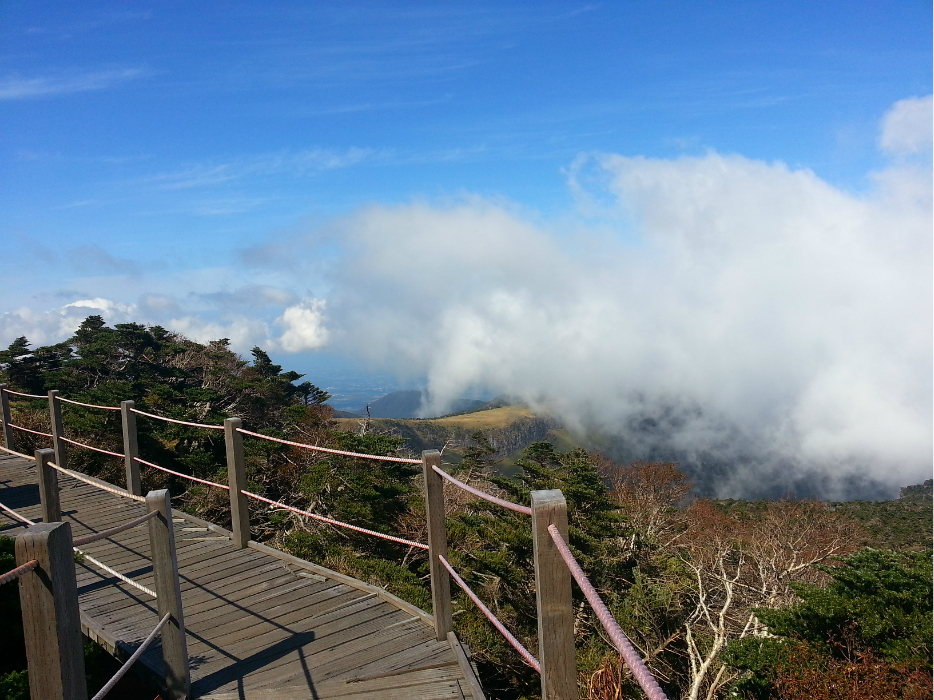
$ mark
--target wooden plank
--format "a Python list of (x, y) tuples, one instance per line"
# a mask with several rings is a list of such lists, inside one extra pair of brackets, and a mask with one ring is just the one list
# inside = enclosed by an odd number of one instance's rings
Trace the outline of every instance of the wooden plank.
[[(202, 588), (185, 577), (182, 583), (183, 602), (187, 611), (200, 612), (199, 604), (207, 602), (214, 603), (209, 607), (216, 607), (224, 605), (228, 600), (224, 598), (225, 591), (221, 590), (214, 591)], [(82, 600), (89, 612), (93, 611), (95, 615), (106, 616), (114, 612), (127, 619), (125, 614), (121, 612), (121, 597), (118, 592), (114, 592), (110, 598), (104, 597), (95, 598), (92, 594)], [(239, 588), (250, 585), (252, 578), (263, 579), (264, 572), (253, 569), (247, 569), (250, 575), (242, 577), (233, 577), (226, 585), (234, 592)], [(120, 589), (124, 588), (125, 584), (121, 584)]]
[(432, 597), (432, 608), (436, 638), (440, 641), (445, 640), (448, 634), (453, 628), (452, 608), (449, 571), (441, 563), (440, 558), (447, 558), (448, 554), (446, 523), (446, 509), (442, 476), (433, 469), (441, 467), (441, 453), (436, 450), (427, 450), (422, 452), (422, 461), (426, 511), (429, 554), (430, 577)]
[(283, 629), (284, 624), (277, 625), (275, 628), (254, 634), (249, 627), (239, 626), (233, 629), (227, 629), (211, 635), (212, 641), (232, 650), (243, 648), (240, 643), (245, 639), (253, 646), (265, 647), (295, 633), (307, 630), (310, 622), (314, 619), (316, 641), (332, 631), (342, 630), (350, 626), (360, 626), (372, 619), (391, 614), (392, 610), (382, 606), (375, 600), (369, 599), (350, 606), (341, 607), (338, 611), (319, 615), (315, 610), (298, 609), (278, 618), (290, 622), (295, 629)]
[[(130, 611), (133, 617), (127, 619), (124, 609), (111, 614), (107, 621), (110, 629), (121, 630), (132, 629), (140, 624), (140, 620), (146, 618), (146, 612), (138, 607)], [(204, 634), (210, 631), (212, 622), (211, 615), (201, 616), (194, 614), (194, 616), (186, 606), (187, 626), (191, 634)], [(216, 608), (221, 611), (231, 610), (231, 606)], [(241, 617), (246, 613), (240, 612)], [(234, 613), (238, 612), (234, 608)]]
[[(194, 695), (211, 686), (211, 693), (236, 692), (234, 697), (259, 700), (261, 688), (277, 693), (269, 698), (347, 698), (366, 700), (371, 693), (381, 692), (380, 700), (465, 697), (460, 689), (469, 685), (450, 644), (435, 642), (429, 615), (383, 590), (254, 542), (239, 550), (230, 540), (208, 541), (188, 538), (217, 535), (227, 539), (230, 531), (173, 509), (173, 523), (189, 649)], [(124, 584), (114, 585), (111, 576), (89, 565), (78, 566), (82, 606), (88, 606), (84, 628), (116, 653), (134, 647), (150, 630), (158, 619), (154, 601)], [(103, 530), (140, 514), (143, 509), (137, 504), (63, 476), (62, 503), (65, 517), (80, 534)], [(133, 530), (83, 548), (92, 556), (144, 583), (153, 581), (145, 533)], [(3, 489), (36, 484), (36, 474), (23, 459), (0, 460), (0, 502)], [(163, 666), (158, 648), (146, 652), (141, 660), (144, 667), (160, 673)], [(348, 685), (346, 679), (361, 676), (361, 667), (380, 676), (377, 688), (367, 689), (365, 679)], [(26, 517), (39, 510), (22, 491), (16, 491)], [(448, 675), (426, 676), (426, 664)], [(23, 529), (12, 521), (9, 529)], [(196, 532), (185, 527), (205, 528)]]
[[(244, 564), (246, 570), (243, 576), (234, 576), (224, 584), (219, 584), (212, 588), (202, 587), (196, 580), (192, 581), (189, 577), (184, 577), (182, 583), (183, 598), (186, 610), (190, 610), (195, 613), (206, 607), (216, 607), (223, 604), (229, 595), (236, 595), (239, 590), (255, 585), (260, 581), (265, 585), (269, 580), (268, 576), (272, 572), (248, 568), (249, 564)], [(101, 597), (95, 598), (93, 593), (87, 597), (88, 608), (101, 608), (97, 611), (101, 614), (107, 613), (107, 606), (120, 597), (115, 595), (112, 601)], [(239, 567), (233, 571), (238, 572)]]
[(433, 617), (424, 611), (381, 588), (339, 573), (281, 551), (250, 540), (249, 547), (276, 558), (286, 561), (306, 570), (331, 578), (363, 591), (374, 592), (384, 600), (401, 609), (419, 617), (428, 625), (433, 626)]
[(464, 678), (469, 688), (469, 694), (473, 700), (486, 700), (484, 693), (475, 672), (473, 667), (470, 663), (467, 652), (457, 636), (453, 631), (447, 637), (454, 652)]
[[(347, 658), (348, 650), (356, 645), (372, 646), (381, 643), (384, 638), (395, 638), (412, 633), (403, 626), (393, 625), (393, 613), (387, 610), (386, 606), (376, 605), (368, 611), (364, 610), (361, 614), (331, 621), (328, 625), (315, 625), (312, 618), (310, 624), (293, 623), (292, 628), (296, 636), (313, 632), (313, 636), (301, 640), (302, 653), (316, 665), (323, 659), (330, 659), (332, 655), (341, 659)], [(265, 665), (262, 673), (267, 673), (280, 663), (271, 662)], [(357, 641), (368, 634), (366, 643)]]
[[(426, 692), (436, 692), (438, 688), (445, 688), (441, 697), (461, 697), (456, 688), (457, 676), (451, 671), (452, 666), (439, 668), (418, 670), (401, 675), (370, 681), (350, 682), (346, 681), (315, 683), (313, 693), (320, 698), (359, 698), (369, 693), (390, 692), (400, 693), (404, 691), (403, 697), (419, 698), (424, 697)], [(265, 688), (254, 691), (253, 698), (276, 697), (265, 693), (288, 691), (297, 692), (303, 691), (312, 692), (308, 687), (293, 686), (288, 688)], [(216, 699), (232, 697), (227, 694), (212, 694), (207, 698)]]
[(70, 525), (66, 523), (40, 523), (17, 536), (15, 546), (16, 564), (21, 565), (33, 560), (38, 560), (38, 568), (18, 578), (32, 700), (83, 700), (87, 698), (83, 650), (72, 553)]
[[(316, 677), (319, 682), (326, 680), (346, 679), (360, 674), (360, 666), (370, 663), (378, 663), (399, 654), (404, 649), (432, 638), (426, 635), (424, 629), (415, 629), (409, 624), (386, 624), (382, 621), (377, 621), (369, 630), (360, 630), (366, 634), (346, 635), (329, 640), (327, 644), (307, 645), (302, 649), (308, 656), (308, 662), (319, 670)], [(256, 675), (257, 680), (270, 675), (271, 666)], [(294, 667), (290, 673), (295, 673)]]
[[(374, 634), (369, 634), (366, 639), (370, 642), (363, 650), (356, 648), (345, 640), (332, 639), (330, 648), (316, 650), (312, 648), (313, 642), (291, 650), (289, 655), (258, 654), (251, 658), (262, 663), (261, 667), (249, 671), (237, 682), (250, 687), (259, 687), (274, 684), (280, 685), (300, 682), (305, 675), (304, 667), (310, 668), (317, 682), (327, 678), (354, 673), (357, 655), (375, 654), (382, 657), (389, 653), (384, 650), (374, 650), (372, 646), (387, 647), (396, 650), (405, 645), (406, 635), (412, 633), (396, 628), (386, 630), (379, 630)], [(357, 631), (354, 640), (358, 638), (361, 631)], [(228, 677), (221, 674), (221, 679)], [(333, 643), (342, 641), (346, 643)]]
[(547, 529), (553, 523), (564, 538), (568, 540), (568, 528), (566, 502), (561, 490), (541, 490), (531, 492), (533, 548), (538, 625), (539, 649), (538, 660), (541, 666), (542, 700), (577, 700), (578, 696), (571, 583), (571, 575)]
[(239, 608), (245, 608), (250, 614), (260, 616), (269, 616), (288, 606), (298, 604), (309, 606), (315, 605), (320, 601), (331, 599), (348, 594), (336, 585), (316, 592), (306, 585), (299, 583), (292, 587), (282, 587), (271, 593), (267, 591), (261, 591), (256, 594), (255, 599), (251, 597), (245, 597), (232, 600), (236, 607), (229, 605), (221, 612), (215, 609), (192, 615), (192, 620), (197, 620), (199, 624), (203, 621), (208, 621), (213, 625), (219, 626), (242, 616), (243, 612)]
[(157, 603), (160, 620), (169, 615), (170, 619), (163, 627), (161, 633), (163, 659), (166, 672), (165, 682), (168, 695), (174, 700), (186, 700), (190, 693), (190, 677), (187, 644), (172, 520), (170, 495), (168, 490), (150, 491), (146, 497), (147, 510), (159, 514), (147, 521), (149, 532), (154, 574), (154, 589), (157, 594)]
[[(109, 540), (102, 540), (80, 548), (82, 551), (98, 559), (109, 566), (116, 569), (132, 567), (148, 566), (151, 561), (148, 545), (144, 551), (125, 546), (120, 542)], [(180, 565), (187, 571), (194, 565), (199, 565), (215, 559), (220, 563), (228, 559), (232, 560), (232, 564), (237, 564), (247, 559), (238, 559), (230, 552), (213, 543), (205, 542), (203, 547), (197, 549), (183, 548), (179, 550)]]
[(36, 465), (40, 497), (42, 521), (48, 523), (61, 521), (61, 508), (57, 472), (49, 466), (54, 456), (54, 451), (50, 449), (35, 450)]
[(336, 692), (341, 695), (358, 694), (364, 692), (416, 687), (430, 683), (443, 682), (452, 682), (458, 680), (455, 671), (457, 665), (455, 661), (449, 661), (447, 665), (441, 666), (434, 665), (430, 667), (416, 669), (369, 679), (349, 679), (341, 683), (327, 682), (317, 685), (316, 689), (326, 695), (332, 695)]
[(135, 402), (131, 400), (121, 401), (121, 417), (124, 452), (125, 484), (127, 491), (136, 495), (143, 495), (139, 463), (136, 460), (139, 456), (137, 427), (136, 423)]

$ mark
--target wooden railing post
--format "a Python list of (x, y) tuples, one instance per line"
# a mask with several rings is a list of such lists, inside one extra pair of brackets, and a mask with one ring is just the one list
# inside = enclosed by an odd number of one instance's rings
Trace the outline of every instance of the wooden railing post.
[(426, 450), (421, 453), (425, 487), (427, 530), (429, 552), (431, 591), (436, 634), (438, 641), (446, 641), (448, 632), (453, 630), (452, 610), (449, 572), (440, 562), (439, 557), (447, 557), (446, 517), (442, 477), (432, 467), (441, 465), (441, 453), (436, 450)]
[(169, 490), (150, 491), (146, 496), (147, 511), (158, 511), (159, 515), (148, 521), (151, 553), (159, 618), (169, 614), (171, 618), (161, 631), (162, 647), (168, 697), (172, 700), (182, 700), (190, 695), (190, 674), (181, 597), (170, 496)]
[(247, 497), (242, 493), (246, 485), (245, 463), (242, 434), (237, 431), (242, 425), (241, 418), (226, 418), (224, 423), (231, 515), (231, 526), (233, 542), (239, 547), (246, 548), (250, 539), (250, 531), (249, 508)]
[(17, 566), (36, 559), (39, 563), (37, 568), (19, 578), (19, 589), (26, 649), (31, 700), (87, 700), (84, 658), (70, 523), (37, 523), (18, 535), (15, 541), (15, 555)]
[(49, 466), (49, 462), (53, 460), (54, 450), (46, 448), (35, 451), (35, 456), (42, 517), (44, 523), (61, 522), (60, 493), (58, 483), (57, 472)]
[(121, 401), (121, 411), (126, 479), (126, 490), (130, 493), (136, 495), (142, 495), (142, 487), (140, 473), (140, 465), (136, 460), (139, 456), (137, 430), (135, 413), (133, 411), (135, 407), (135, 402), (131, 400)]
[(5, 390), (8, 388), (8, 384), (0, 384), (0, 414), (2, 418), (4, 439), (6, 448), (10, 450), (15, 450), (13, 434), (13, 429), (10, 424), (12, 423), (9, 401), (9, 396)]
[(571, 581), (571, 575), (547, 529), (553, 523), (564, 538), (568, 541), (568, 527), (566, 502), (561, 490), (543, 490), (531, 492), (533, 548), (537, 605), (539, 648), (539, 661), (541, 666), (542, 700), (577, 700), (578, 696)]
[(56, 398), (59, 394), (58, 390), (50, 390), (48, 394), (52, 439), (52, 444), (54, 452), (55, 462), (60, 468), (67, 468), (67, 463), (66, 444), (62, 439), (64, 431), (61, 404)]

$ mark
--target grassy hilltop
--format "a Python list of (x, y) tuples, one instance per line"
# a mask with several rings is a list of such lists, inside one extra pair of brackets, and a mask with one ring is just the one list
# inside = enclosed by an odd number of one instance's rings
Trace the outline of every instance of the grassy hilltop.
[[(494, 448), (498, 473), (509, 475), (515, 473), (517, 456), (529, 445), (541, 441), (551, 442), (560, 450), (569, 450), (579, 446), (555, 418), (536, 414), (525, 404), (499, 405), (495, 401), (474, 410), (430, 419), (370, 418), (366, 430), (390, 434), (405, 439), (405, 448), (417, 454), (426, 449), (443, 450), (445, 461), (456, 465), (462, 462), (466, 448), (476, 445), (475, 434), (481, 431)], [(363, 418), (338, 418), (334, 420), (344, 431), (359, 431), (363, 424)]]

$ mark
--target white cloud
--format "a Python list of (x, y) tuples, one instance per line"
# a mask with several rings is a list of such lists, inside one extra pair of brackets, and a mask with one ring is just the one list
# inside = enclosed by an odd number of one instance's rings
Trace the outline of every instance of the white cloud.
[(135, 320), (136, 307), (131, 304), (122, 304), (104, 298), (78, 300), (55, 309), (39, 311), (25, 307), (0, 314), (0, 337), (8, 342), (17, 337), (25, 336), (34, 347), (59, 342), (71, 336), (77, 329), (85, 318), (91, 315), (106, 315), (106, 320), (110, 323), (121, 323)]
[(131, 317), (135, 311), (136, 306), (132, 304), (123, 304), (108, 299), (98, 298), (78, 300), (65, 305), (63, 308), (87, 309), (89, 314), (92, 311), (97, 311), (112, 317), (116, 315), (125, 318)]
[(932, 132), (934, 132), (934, 103), (931, 95), (924, 97), (913, 97), (896, 102), (883, 118), (881, 126), (880, 146), (884, 151), (901, 156), (932, 151)]
[[(626, 235), (551, 230), (500, 204), (476, 198), (448, 206), (371, 207), (337, 226), (346, 252), (333, 271), (328, 313), (333, 345), (413, 376), (425, 373), (435, 410), (478, 385), (552, 406), (571, 422), (615, 433), (637, 457), (672, 449), (696, 464), (742, 462), (752, 466), (718, 485), (726, 495), (763, 487), (767, 474), (786, 485), (809, 472), (880, 480), (892, 487), (930, 476), (932, 439), (932, 306), (930, 174), (905, 168), (880, 174), (875, 194), (859, 198), (836, 188), (809, 171), (713, 153), (703, 157), (662, 160), (608, 155), (595, 158), (625, 222)], [(822, 485), (824, 495), (833, 495), (834, 485)]]
[(105, 89), (126, 81), (147, 75), (146, 71), (136, 68), (66, 73), (32, 78), (10, 77), (0, 80), (0, 100), (14, 100), (52, 96)]
[[(148, 180), (162, 189), (171, 190), (211, 187), (250, 177), (287, 173), (296, 177), (350, 167), (375, 158), (385, 158), (387, 154), (368, 149), (353, 147), (340, 151), (316, 148), (297, 151), (284, 151), (234, 159), (227, 162), (208, 162), (191, 164), (181, 170), (156, 175)], [(235, 213), (248, 210), (263, 203), (263, 199), (253, 198), (240, 199), (230, 202), (210, 203), (201, 214)]]
[(245, 354), (256, 345), (267, 345), (271, 343), (268, 327), (262, 320), (242, 315), (229, 315), (219, 320), (206, 319), (199, 316), (189, 315), (169, 319), (163, 324), (169, 329), (197, 342), (205, 343), (227, 337), (233, 350), (241, 354)]
[(291, 353), (322, 348), (328, 341), (328, 332), (324, 324), (324, 315), (325, 301), (316, 299), (305, 299), (302, 303), (287, 308), (276, 323), (285, 329), (276, 344), (284, 351)]

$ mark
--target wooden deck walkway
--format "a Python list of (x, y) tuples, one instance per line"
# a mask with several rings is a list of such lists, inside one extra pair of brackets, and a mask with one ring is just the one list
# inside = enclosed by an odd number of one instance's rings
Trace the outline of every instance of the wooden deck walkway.
[[(175, 533), (192, 681), (192, 697), (210, 700), (485, 700), (464, 651), (454, 637), (448, 642), (437, 642), (429, 615), (382, 590), (253, 542), (247, 550), (234, 547), (227, 530), (174, 510)], [(159, 621), (153, 599), (87, 563), (76, 566), (83, 631), (119, 658), (127, 658)], [(102, 491), (60, 474), (62, 519), (71, 523), (74, 538), (111, 527), (146, 513), (144, 505)], [(89, 555), (150, 588), (153, 584), (146, 527), (140, 527), (81, 548)], [(35, 463), (21, 458), (0, 455), (0, 502), (34, 521), (41, 520)], [(161, 650), (156, 642), (141, 658), (141, 663), (157, 677), (163, 676)], [(0, 512), (3, 534), (14, 537), (25, 525)]]

